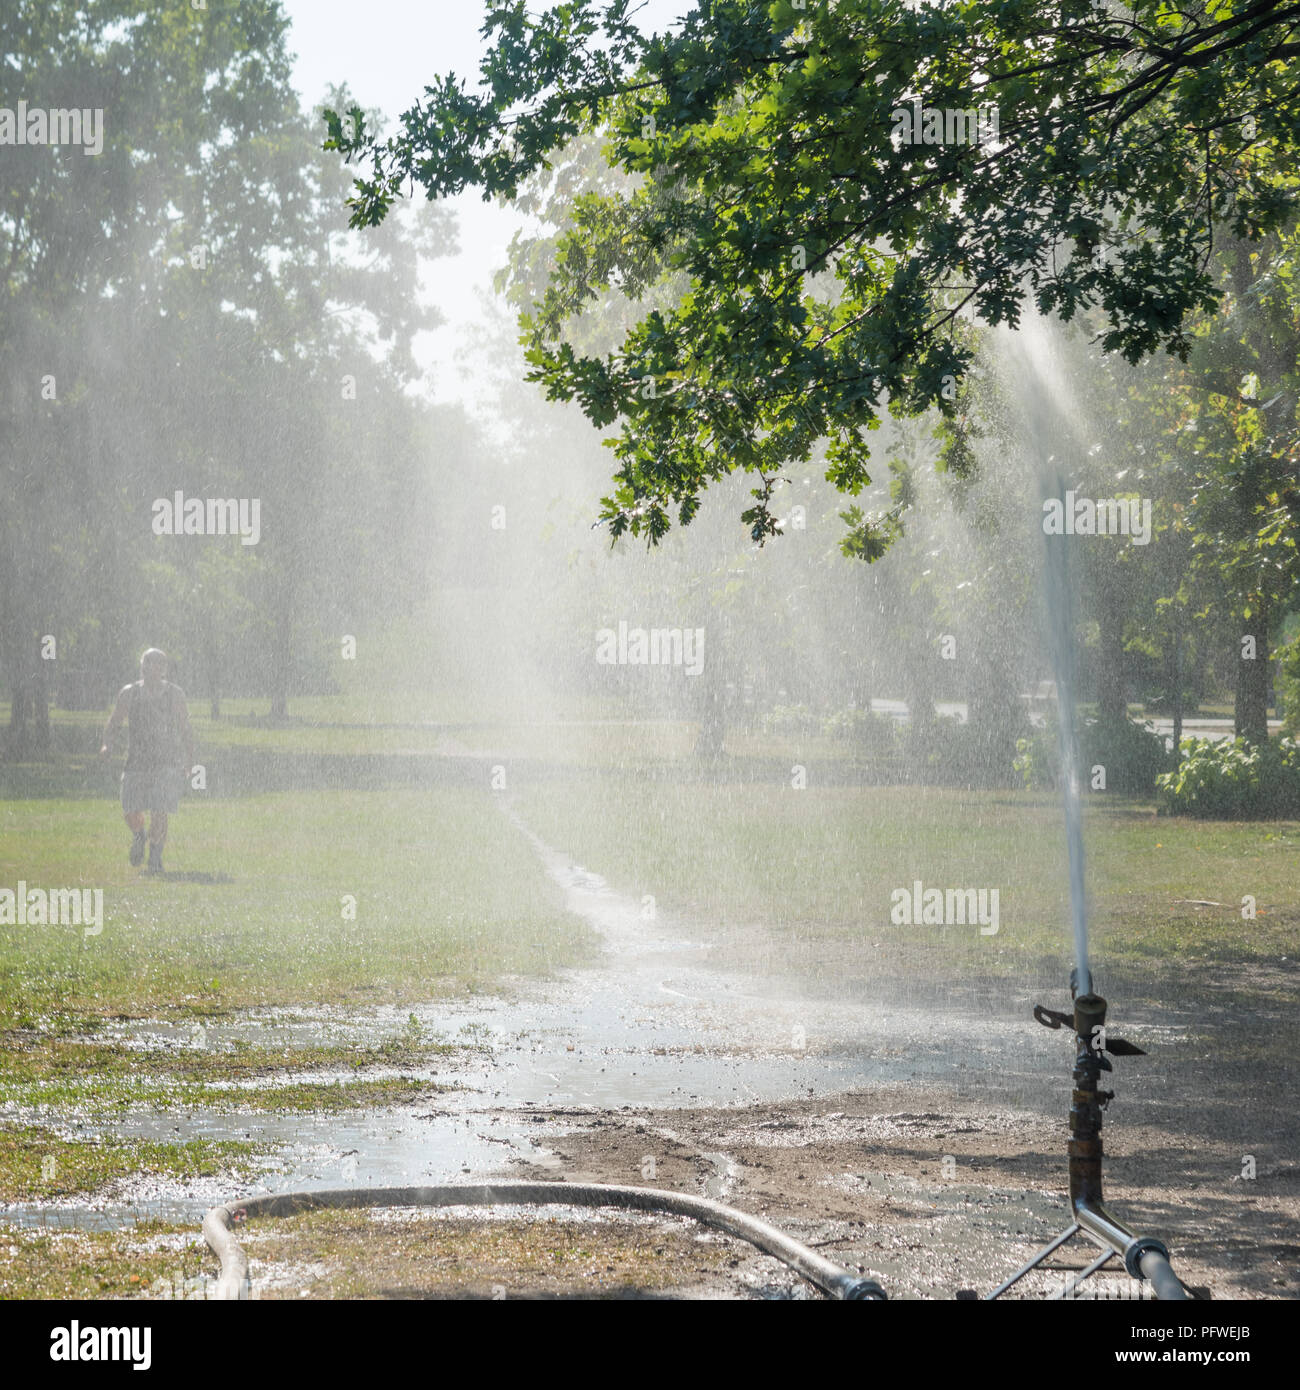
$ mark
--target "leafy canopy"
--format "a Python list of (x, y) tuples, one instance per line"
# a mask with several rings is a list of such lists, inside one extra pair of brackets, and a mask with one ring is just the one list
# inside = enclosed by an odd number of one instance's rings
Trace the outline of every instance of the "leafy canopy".
[[(869, 484), (867, 436), (882, 412), (954, 411), (955, 388), (974, 351), (962, 318), (1016, 325), (1026, 301), (1067, 321), (1088, 310), (1102, 316), (1102, 346), (1134, 362), (1160, 348), (1187, 354), (1186, 319), (1217, 302), (1209, 261), (1217, 224), (1250, 238), (1280, 225), (1290, 200), (1273, 176), (1300, 134), (1298, 4), (1219, 0), (1176, 7), (1164, 0), (1021, 0), (918, 3), (913, 0), (701, 0), (674, 32), (650, 37), (635, 27), (633, 0), (573, 0), (532, 16), (523, 0), (495, 0), (482, 30), (489, 46), (478, 91), (451, 75), (438, 79), (385, 140), (374, 134), (361, 111), (327, 112), (328, 146), (368, 165), (350, 201), (354, 226), (378, 224), (408, 186), (436, 198), (478, 186), (486, 197), (509, 196), (578, 134), (602, 132), (609, 162), (634, 177), (629, 186), (580, 196), (545, 293), (524, 322), (533, 377), (553, 399), (575, 400), (598, 427), (615, 425), (616, 484), (602, 511), (612, 533), (661, 538), (676, 516), (689, 523), (709, 482), (739, 468), (759, 479), (745, 520), (757, 542), (779, 529), (769, 505), (782, 468), (825, 446), (828, 478), (849, 495)], [(649, 307), (611, 353), (584, 355), (564, 337), (564, 324), (614, 286), (635, 295), (668, 275), (682, 280), (675, 305)], [(916, 102), (944, 112), (997, 108), (997, 139), (905, 143), (894, 114)], [(855, 510), (857, 553), (872, 559), (890, 538)]]

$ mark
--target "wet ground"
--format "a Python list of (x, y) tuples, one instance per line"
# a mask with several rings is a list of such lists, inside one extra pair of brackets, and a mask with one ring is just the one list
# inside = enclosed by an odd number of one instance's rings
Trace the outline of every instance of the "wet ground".
[[(140, 1047), (377, 1042), (411, 1028), (459, 1047), (426, 1072), (446, 1087), (430, 1104), (352, 1115), (143, 1111), (103, 1120), (60, 1118), (80, 1131), (166, 1139), (202, 1137), (265, 1140), (276, 1151), (260, 1185), (236, 1195), (220, 1180), (192, 1183), (134, 1182), (89, 1205), (29, 1204), (2, 1212), (19, 1226), (113, 1228), (147, 1216), (197, 1223), (209, 1205), (251, 1192), (448, 1182), (500, 1176), (602, 1181), (700, 1192), (765, 1216), (849, 1266), (879, 1277), (895, 1296), (952, 1297), (959, 1288), (987, 1292), (1064, 1225), (1064, 1126), (1070, 1058), (1065, 1034), (1039, 1029), (1029, 1016), (1034, 1000), (980, 990), (908, 1003), (806, 996), (784, 981), (723, 972), (710, 965), (710, 949), (542, 842), (507, 808), (575, 912), (601, 932), (607, 947), (599, 965), (544, 984), (519, 982), (507, 996), (345, 1015), (335, 1010), (275, 1011), (182, 1028), (156, 1023), (123, 1025), (121, 1035)], [(1300, 1204), (1294, 1116), (1255, 1067), (1214, 1067), (1203, 1043), (1206, 1008), (1150, 1008), (1124, 1021), (1151, 1056), (1122, 1062), (1107, 1130), (1110, 1200), (1132, 1225), (1167, 1240), (1185, 1279), (1220, 1296), (1300, 1296)], [(808, 1292), (776, 1263), (736, 1245), (724, 1260), (706, 1259), (681, 1292), (802, 1297)], [(1038, 1297), (1059, 1289), (1067, 1275), (1055, 1270), (1023, 1286)], [(675, 1240), (717, 1242), (680, 1222), (664, 1222)], [(1135, 1288), (1119, 1277), (1098, 1290), (1127, 1297)], [(1231, 1004), (1221, 1004), (1222, 1027), (1232, 1028)]]

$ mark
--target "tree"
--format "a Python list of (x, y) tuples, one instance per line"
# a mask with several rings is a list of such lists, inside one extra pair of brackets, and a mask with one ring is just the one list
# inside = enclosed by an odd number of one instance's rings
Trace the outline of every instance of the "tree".
[(1198, 562), (1214, 568), (1241, 623), (1234, 713), (1236, 734), (1252, 743), (1267, 742), (1267, 713), (1273, 638), (1284, 611), (1300, 590), (1300, 420), (1300, 225), (1293, 223), (1284, 232), (1253, 245), (1234, 238), (1221, 253), (1230, 310), (1223, 320), (1204, 324), (1192, 365), (1201, 367), (1200, 380), (1192, 379), (1201, 399), (1195, 438), (1199, 467), (1192, 514)]
[[(575, 399), (598, 426), (617, 424), (615, 485), (601, 512), (611, 531), (660, 539), (672, 521), (690, 522), (709, 483), (738, 470), (758, 479), (743, 519), (758, 542), (776, 533), (773, 499), (784, 469), (826, 443), (827, 478), (852, 495), (869, 484), (867, 439), (887, 401), (893, 411), (952, 410), (950, 389), (972, 359), (956, 323), (962, 313), (1013, 326), (1027, 301), (1066, 320), (1093, 308), (1104, 316), (1103, 346), (1134, 361), (1160, 347), (1187, 352), (1186, 318), (1217, 300), (1207, 260), (1216, 223), (1249, 237), (1278, 226), (1289, 200), (1269, 177), (1271, 159), (1300, 136), (1295, 5), (1239, 0), (1176, 9), (1159, 0), (1113, 9), (1090, 0), (1018, 0), (1005, 4), (848, 0), (833, 5), (701, 0), (674, 34), (647, 37), (634, 26), (632, 0), (574, 0), (533, 19), (524, 0), (494, 0), (486, 21), (482, 95), (444, 76), (383, 140), (359, 110), (327, 113), (327, 147), (370, 163), (350, 202), (355, 226), (379, 224), (408, 184), (437, 197), (473, 186), (506, 197), (577, 133), (604, 133), (609, 159), (636, 183), (582, 198), (540, 301), (525, 323), (533, 375), (554, 399)], [(565, 339), (562, 325), (612, 282), (639, 293), (672, 273), (686, 284), (672, 308), (651, 307), (609, 353), (586, 355)], [(858, 513), (859, 554), (880, 555), (896, 529)]]
[[(133, 343), (148, 339), (147, 313), (157, 327), (157, 289), (166, 258), (158, 255), (179, 210), (189, 207), (194, 170), (215, 150), (219, 159), (252, 126), (268, 127), (285, 109), (288, 67), (282, 46), (286, 22), (277, 0), (217, 0), (203, 12), (144, 5), (135, 0), (52, 0), (49, 4), (8, 7), (0, 18), (0, 108), (13, 113), (22, 99), (34, 106), (103, 112), (103, 150), (94, 156), (73, 145), (5, 144), (0, 195), (0, 476), (6, 503), (0, 517), (0, 659), (11, 690), (10, 749), (20, 751), (30, 743), (26, 715), (36, 713), (36, 747), (48, 746), (46, 664), (30, 660), (39, 637), (71, 625), (79, 592), (118, 590), (130, 579), (127, 566), (96, 574), (77, 542), (118, 511), (122, 472), (102, 464), (130, 465), (95, 412), (113, 375), (113, 357), (129, 358)], [(95, 560), (122, 560), (108, 547), (99, 547)], [(143, 389), (138, 379), (125, 390), (128, 399)]]
[(1235, 732), (1252, 743), (1266, 742), (1269, 678), (1274, 640), (1284, 615), (1300, 590), (1300, 486), (1296, 485), (1300, 449), (1300, 225), (1294, 221), (1256, 242), (1223, 235), (1211, 267), (1225, 294), (1222, 314), (1197, 316), (1190, 325), (1194, 346), (1187, 361), (1145, 374), (1125, 405), (1130, 420), (1152, 443), (1153, 480), (1165, 491), (1182, 497), (1171, 539), (1188, 566), (1168, 590), (1171, 644), (1181, 643), (1190, 613), (1199, 626), (1229, 624), (1235, 674)]
[[(436, 432), (445, 415), (412, 398), (414, 336), (438, 321), (419, 293), (419, 262), (453, 246), (449, 213), (427, 208), (360, 234), (348, 231), (342, 207), (347, 173), (322, 150), (290, 84), (281, 0), (212, 0), (203, 11), (122, 0), (61, 0), (0, 19), (0, 110), (18, 103), (105, 107), (103, 155), (33, 145), (0, 149), (0, 424), (0, 668), (12, 694), (7, 750), (16, 757), (48, 747), (49, 670), (37, 643), (55, 634), (60, 665), (94, 666), (109, 684), (119, 684), (145, 640), (166, 642), (185, 685), (197, 671), (216, 711), (221, 693), (268, 694), (277, 713), (326, 644), (377, 613), (390, 614), (422, 590), (429, 563), (422, 522), (432, 509), (430, 463), (451, 453)], [(180, 490), (188, 497), (241, 497), (262, 503), (262, 539), (252, 548), (231, 537), (178, 542), (151, 534), (150, 501)]]
[[(240, 493), (260, 497), (266, 522), (246, 589), (261, 620), (259, 657), (273, 717), (284, 718), (308, 648), (348, 631), (371, 611), (393, 608), (426, 571), (413, 544), (429, 457), (429, 413), (403, 393), (419, 375), (411, 347), (416, 334), (436, 326), (440, 316), (420, 296), (419, 263), (454, 249), (450, 215), (443, 209), (421, 209), (378, 229), (350, 233), (341, 212), (344, 174), (312, 138), (310, 119), (292, 98), (282, 112), (266, 113), (244, 143), (202, 164), (189, 186), (190, 217), (174, 232), (163, 300), (178, 377), (205, 382), (204, 409), (185, 434), (191, 450), (182, 482), (195, 493), (221, 478)], [(207, 252), (202, 273), (196, 273), (187, 251), (197, 241)], [(330, 92), (331, 101), (349, 100), (346, 90)]]

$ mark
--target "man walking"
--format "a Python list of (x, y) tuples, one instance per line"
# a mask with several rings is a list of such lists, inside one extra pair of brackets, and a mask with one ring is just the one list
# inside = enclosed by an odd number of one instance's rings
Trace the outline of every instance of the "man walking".
[(145, 813), (150, 812), (148, 843), (150, 873), (162, 873), (162, 853), (168, 830), (168, 817), (178, 809), (183, 780), (195, 762), (193, 738), (183, 691), (165, 679), (168, 658), (160, 649), (149, 648), (140, 659), (141, 680), (122, 688), (105, 729), (100, 755), (108, 757), (116, 728), (125, 721), (128, 727), (128, 755), (122, 778), (121, 804), (126, 823), (134, 834), (128, 860), (133, 866), (142, 863), (146, 846)]

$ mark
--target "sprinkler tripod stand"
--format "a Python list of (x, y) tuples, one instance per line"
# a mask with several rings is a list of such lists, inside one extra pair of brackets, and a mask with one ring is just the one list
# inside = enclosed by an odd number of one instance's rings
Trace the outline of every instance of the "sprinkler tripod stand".
[(1114, 1070), (1108, 1056), (1145, 1056), (1143, 1049), (1105, 1032), (1107, 1000), (1091, 992), (1075, 996), (1072, 973), (1073, 1015), (1035, 1005), (1034, 1018), (1049, 1029), (1073, 1028), (1077, 1044), (1069, 1122), (1068, 1163), (1071, 1224), (985, 1299), (995, 1300), (1081, 1232), (1102, 1247), (1102, 1252), (1053, 1297), (1058, 1300), (1073, 1297), (1081, 1285), (1118, 1255), (1134, 1281), (1149, 1281), (1158, 1300), (1182, 1300), (1193, 1296), (1172, 1269), (1167, 1248), (1157, 1238), (1137, 1236), (1106, 1210), (1102, 1198), (1102, 1112), (1114, 1093), (1100, 1088), (1102, 1073)]

